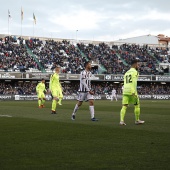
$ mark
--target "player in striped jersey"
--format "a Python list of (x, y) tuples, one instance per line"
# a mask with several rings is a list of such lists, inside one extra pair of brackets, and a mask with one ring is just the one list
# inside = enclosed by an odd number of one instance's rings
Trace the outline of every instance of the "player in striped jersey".
[(77, 111), (81, 105), (82, 105), (83, 101), (89, 101), (89, 108), (91, 116), (91, 120), (93, 121), (97, 121), (99, 120), (94, 117), (94, 93), (91, 88), (91, 81), (92, 73), (90, 72), (91, 68), (91, 63), (89, 62), (87, 62), (83, 65), (85, 66), (85, 70), (82, 71), (80, 75), (80, 84), (78, 92), (79, 93), (78, 98), (78, 103), (76, 104), (74, 109), (72, 115), (71, 119), (74, 120), (75, 120), (75, 116)]

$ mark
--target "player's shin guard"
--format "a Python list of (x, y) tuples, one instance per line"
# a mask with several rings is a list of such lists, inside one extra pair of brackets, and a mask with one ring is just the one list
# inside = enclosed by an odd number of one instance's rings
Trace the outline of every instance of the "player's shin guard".
[(122, 108), (120, 112), (120, 121), (124, 121), (124, 118), (126, 113), (127, 107), (126, 106), (122, 106)]
[(75, 115), (77, 111), (79, 108), (78, 104), (76, 104), (74, 110), (73, 109), (73, 114), (71, 115)]
[(58, 103), (61, 104), (62, 98), (59, 98), (59, 99)]
[(42, 103), (43, 106), (45, 104), (45, 100), (47, 99), (43, 98)]
[(91, 114), (91, 118), (94, 118), (94, 106), (89, 106), (90, 114)]
[(135, 105), (134, 111), (135, 115), (135, 120), (138, 121), (139, 121), (140, 111), (140, 105)]
[(57, 102), (58, 101), (54, 100), (52, 102), (52, 111), (55, 111), (56, 110)]
[(42, 102), (40, 97), (38, 100), (38, 106), (40, 107)]

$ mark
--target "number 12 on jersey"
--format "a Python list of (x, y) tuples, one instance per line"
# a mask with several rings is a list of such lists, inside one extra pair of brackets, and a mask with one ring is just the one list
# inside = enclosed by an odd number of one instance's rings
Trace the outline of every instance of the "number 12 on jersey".
[(131, 83), (132, 83), (132, 75), (130, 74), (128, 75), (126, 75), (126, 84)]

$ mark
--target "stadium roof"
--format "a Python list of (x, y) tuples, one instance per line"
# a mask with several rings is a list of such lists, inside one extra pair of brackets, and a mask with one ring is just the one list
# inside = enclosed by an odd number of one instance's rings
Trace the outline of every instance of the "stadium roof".
[(141, 44), (139, 45), (146, 44), (159, 44), (159, 40), (157, 36), (153, 35), (149, 35), (151, 34), (147, 35), (146, 35), (135, 37), (124, 39), (120, 39), (113, 42), (122, 43), (126, 43)]

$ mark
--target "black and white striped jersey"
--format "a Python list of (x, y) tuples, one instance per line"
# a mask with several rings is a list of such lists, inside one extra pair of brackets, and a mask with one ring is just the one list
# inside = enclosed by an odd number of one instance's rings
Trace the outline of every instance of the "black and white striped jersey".
[(91, 81), (92, 73), (89, 71), (83, 70), (80, 74), (80, 86), (78, 91), (81, 92), (87, 92), (91, 90)]

